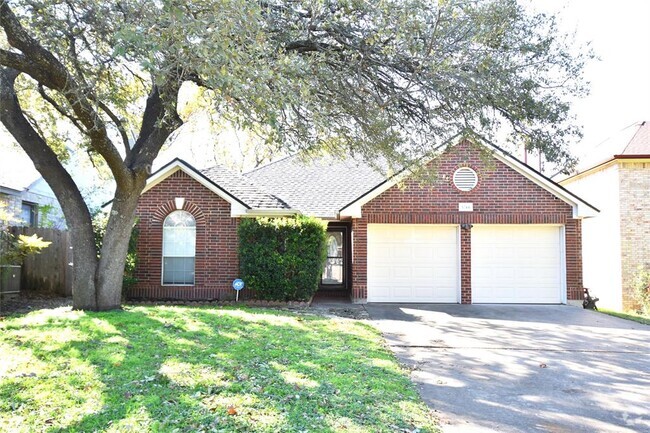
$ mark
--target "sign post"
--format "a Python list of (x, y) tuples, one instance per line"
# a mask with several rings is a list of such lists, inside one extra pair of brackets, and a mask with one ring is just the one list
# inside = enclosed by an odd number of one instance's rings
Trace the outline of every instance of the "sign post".
[(241, 279), (235, 279), (232, 284), (233, 289), (236, 290), (236, 302), (238, 302), (238, 300), (239, 292), (244, 288), (245, 284), (243, 280)]

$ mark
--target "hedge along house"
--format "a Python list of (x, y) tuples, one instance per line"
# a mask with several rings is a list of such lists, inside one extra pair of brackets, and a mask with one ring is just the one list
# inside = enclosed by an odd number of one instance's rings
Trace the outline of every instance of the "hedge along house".
[(436, 180), (423, 185), (406, 171), (387, 179), (362, 162), (353, 159), (341, 160), (325, 157), (304, 164), (294, 155), (240, 176), (220, 167), (199, 171), (176, 159), (151, 176), (136, 208), (139, 221), (137, 284), (127, 295), (138, 298), (215, 299), (232, 297), (231, 281), (238, 277), (237, 226), (241, 218), (260, 216), (285, 216), (302, 213), (328, 220), (328, 257), (318, 291), (351, 298), (355, 302), (508, 303), (564, 303), (582, 300), (581, 219), (595, 216), (599, 210), (498, 148), (483, 149), (465, 141), (444, 150), (433, 161)]

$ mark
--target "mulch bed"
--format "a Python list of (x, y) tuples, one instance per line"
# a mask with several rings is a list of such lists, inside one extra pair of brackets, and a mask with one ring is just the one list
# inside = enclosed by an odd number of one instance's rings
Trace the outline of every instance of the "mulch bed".
[[(327, 315), (362, 320), (366, 320), (370, 317), (361, 305), (321, 305), (315, 304), (310, 307), (308, 302), (277, 302), (248, 300), (238, 303), (231, 301), (131, 301), (126, 301), (126, 305), (183, 305), (187, 306), (210, 305), (221, 306), (242, 304), (255, 307), (263, 307), (308, 310)], [(15, 314), (23, 314), (42, 309), (50, 309), (72, 306), (72, 298), (54, 295), (30, 293), (28, 292), (12, 298), (0, 299), (0, 318)]]
[(52, 309), (72, 305), (72, 298), (53, 295), (37, 294), (24, 293), (19, 296), (5, 299), (0, 299), (0, 318), (12, 314), (23, 314), (31, 311), (43, 309)]

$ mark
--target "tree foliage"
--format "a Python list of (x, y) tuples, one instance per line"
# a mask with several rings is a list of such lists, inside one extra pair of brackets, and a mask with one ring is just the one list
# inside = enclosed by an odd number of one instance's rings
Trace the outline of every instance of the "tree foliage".
[(639, 266), (633, 276), (632, 283), (632, 293), (634, 300), (638, 303), (638, 307), (639, 312), (646, 315), (650, 315), (650, 267)]
[[(0, 120), (33, 160), (58, 197), (73, 235), (77, 308), (113, 308), (120, 298), (113, 287), (119, 285), (137, 198), (143, 188), (152, 163), (167, 138), (183, 124), (176, 107), (182, 83), (192, 82), (207, 90), (215, 114), (239, 129), (255, 132), (271, 148), (356, 154), (372, 159), (381, 154), (392, 166), (403, 166), (424, 155), (430, 155), (438, 145), (464, 138), (494, 142), (504, 131), (517, 142), (542, 152), (547, 160), (568, 168), (574, 163), (566, 147), (579, 133), (570, 116), (568, 98), (585, 92), (580, 73), (589, 53), (572, 53), (570, 40), (558, 30), (553, 17), (530, 13), (514, 0), (452, 0), (433, 2), (426, 0), (322, 0), (300, 1), (260, 0), (119, 0), (0, 0), (0, 110)], [(118, 185), (99, 261), (86, 244), (93, 239), (90, 213), (72, 179), (59, 162), (66, 156), (61, 143), (70, 140), (76, 130), (76, 143), (109, 168)]]

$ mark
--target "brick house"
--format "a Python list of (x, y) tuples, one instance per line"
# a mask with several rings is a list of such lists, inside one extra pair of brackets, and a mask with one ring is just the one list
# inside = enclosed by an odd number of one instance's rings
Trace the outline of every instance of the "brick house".
[(598, 217), (584, 222), (583, 231), (584, 283), (600, 299), (599, 306), (617, 310), (629, 310), (636, 307), (632, 292), (632, 282), (639, 267), (650, 268), (650, 124), (643, 122), (634, 124), (591, 149), (573, 175), (560, 181), (563, 186), (595, 204), (602, 211)]
[(306, 214), (328, 220), (328, 255), (319, 290), (322, 294), (347, 297), (356, 302), (527, 303), (564, 303), (582, 300), (581, 219), (597, 215), (597, 209), (497, 147), (487, 148), (463, 142), (442, 151), (431, 163), (436, 179), (424, 184), (409, 177), (408, 170), (387, 179), (362, 161), (324, 157), (306, 162), (293, 155), (240, 176), (220, 167), (199, 171), (177, 158), (150, 177), (138, 206), (139, 229), (137, 283), (128, 296), (142, 298), (216, 299), (232, 297), (231, 281), (238, 277), (237, 226), (242, 217)]

